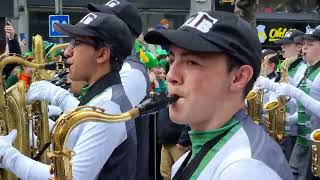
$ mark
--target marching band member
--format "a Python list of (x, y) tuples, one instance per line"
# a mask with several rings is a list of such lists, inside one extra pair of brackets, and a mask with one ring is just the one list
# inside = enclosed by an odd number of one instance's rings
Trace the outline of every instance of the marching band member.
[[(145, 66), (141, 63), (137, 53), (133, 48), (130, 55), (126, 58), (120, 72), (121, 80), (122, 84), (127, 95), (131, 103), (132, 107), (134, 107), (140, 103), (148, 97), (149, 91), (149, 78), (148, 73)], [(114, 14), (125, 22), (129, 28), (132, 36), (131, 40), (133, 46), (136, 39), (139, 37), (142, 32), (142, 20), (138, 9), (131, 3), (125, 0), (112, 0), (103, 5), (95, 4), (88, 4), (88, 10), (96, 12), (94, 11), (110, 14)], [(145, 179), (149, 177), (149, 133), (149, 115), (144, 117), (139, 117), (135, 119), (136, 130), (137, 136), (137, 144), (138, 152), (137, 156), (139, 160), (137, 163), (137, 169), (143, 169), (143, 171), (137, 171), (136, 178), (139, 179)]]
[(244, 97), (251, 89), (260, 72), (260, 66), (261, 50), (256, 31), (244, 20), (233, 14), (225, 12), (214, 11), (210, 12), (199, 12), (191, 17), (177, 30), (171, 30), (159, 32), (150, 30), (145, 36), (146, 42), (154, 44), (169, 45), (172, 58), (170, 69), (167, 75), (169, 94), (179, 96), (178, 100), (169, 107), (170, 118), (176, 123), (189, 124), (192, 129), (189, 133), (192, 144), (192, 150), (177, 161), (173, 167), (173, 179), (227, 179), (245, 179), (249, 180), (264, 179), (293, 179), (290, 169), (280, 148), (261, 127), (257, 126), (246, 114), (245, 109)]
[[(130, 56), (125, 59), (120, 72), (121, 81), (132, 107), (137, 105), (148, 96), (149, 84), (149, 78), (145, 66), (141, 63), (137, 54), (133, 49)], [(142, 20), (138, 9), (129, 2), (122, 0), (112, 0), (103, 5), (93, 4), (88, 4), (88, 9), (94, 12), (100, 12), (108, 14), (114, 14), (126, 23), (131, 33), (131, 38), (129, 38), (133, 46), (135, 40), (142, 32)], [(59, 107), (64, 111), (72, 109), (78, 106), (79, 102), (67, 91), (53, 85), (48, 82), (41, 81), (31, 85), (29, 92), (28, 93), (28, 101), (37, 100), (45, 100)], [(140, 117), (135, 120), (138, 145), (138, 157), (141, 161), (136, 165), (140, 169), (144, 169), (147, 171), (137, 171), (137, 179), (146, 178), (148, 175), (148, 170), (149, 136), (148, 137), (149, 129), (149, 125), (148, 116), (145, 117)]]
[[(59, 24), (54, 25), (56, 30), (71, 37), (70, 45), (67, 49), (68, 63), (71, 64), (70, 69), (70, 79), (77, 81), (86, 81), (88, 85), (85, 87), (86, 93), (79, 102), (83, 105), (97, 106), (112, 114), (118, 114), (131, 108), (130, 102), (125, 94), (119, 74), (124, 58), (129, 55), (132, 48), (130, 31), (124, 22), (113, 15), (108, 15), (96, 12), (88, 14), (75, 25)], [(113, 179), (121, 177), (123, 179), (134, 179), (136, 162), (136, 141), (135, 126), (133, 120), (125, 123), (106, 123), (90, 122), (84, 123), (74, 129), (69, 136), (67, 143), (68, 148), (76, 152), (72, 160), (72, 171), (73, 179), (81, 179), (85, 180), (96, 179), (104, 179), (107, 177)], [(12, 172), (18, 177), (22, 179), (42, 180), (50, 178), (49, 165), (44, 164), (30, 159), (19, 152), (11, 145), (16, 133), (13, 130), (9, 135), (0, 137), (0, 145), (1, 167)], [(104, 167), (109, 169), (103, 171), (105, 176), (98, 176)]]

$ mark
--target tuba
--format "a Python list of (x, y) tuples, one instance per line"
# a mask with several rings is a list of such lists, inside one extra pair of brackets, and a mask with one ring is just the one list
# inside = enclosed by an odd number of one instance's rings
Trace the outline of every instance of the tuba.
[[(0, 82), (0, 135), (7, 135), (12, 129), (17, 129), (18, 133), (17, 137), (13, 144), (13, 146), (23, 154), (29, 157), (31, 156), (31, 151), (29, 143), (29, 122), (25, 97), (26, 97), (26, 86), (24, 82), (20, 81), (6, 90), (4, 87), (4, 77)], [(2, 74), (3, 69), (7, 64), (16, 63), (22, 65), (28, 66), (37, 69), (46, 69), (50, 70), (59, 69), (65, 66), (58, 63), (38, 64), (31, 63), (24, 59), (20, 56), (13, 54), (5, 54), (0, 57), (0, 73)], [(12, 180), (17, 179), (13, 174), (8, 172), (4, 170), (0, 170), (0, 180)]]
[(315, 129), (311, 134), (311, 140), (313, 144), (311, 149), (312, 153), (311, 162), (311, 170), (314, 176), (319, 177), (320, 177), (320, 144), (320, 129)]
[(124, 113), (116, 115), (105, 114), (104, 110), (96, 107), (88, 106), (81, 106), (76, 109), (69, 114), (64, 114), (60, 116), (56, 123), (51, 136), (52, 144), (52, 151), (48, 155), (52, 161), (50, 170), (51, 176), (50, 180), (72, 180), (72, 167), (70, 163), (73, 155), (74, 157), (74, 152), (66, 148), (66, 140), (73, 129), (77, 126), (83, 123), (91, 121), (113, 123), (128, 121), (137, 117), (150, 114), (159, 110), (166, 107), (170, 103), (174, 102), (179, 98), (174, 96), (161, 99), (155, 98), (148, 99), (141, 104), (134, 108)]
[[(266, 104), (264, 108), (268, 114), (266, 118), (266, 128), (269, 134), (272, 138), (278, 142), (282, 141), (285, 135), (285, 130), (286, 110), (286, 96), (278, 96), (278, 101), (274, 101), (267, 104)], [(280, 75), (281, 73), (280, 83), (287, 83), (288, 81), (288, 69), (291, 64), (298, 58), (296, 57), (292, 57), (294, 58), (288, 58), (284, 60), (281, 64)]]

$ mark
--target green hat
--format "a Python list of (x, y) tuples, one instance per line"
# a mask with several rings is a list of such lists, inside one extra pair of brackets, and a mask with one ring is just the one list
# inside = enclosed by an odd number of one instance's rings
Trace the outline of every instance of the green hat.
[(167, 51), (159, 47), (157, 49), (156, 47), (156, 51), (155, 49), (157, 55), (159, 56), (160, 55), (168, 55)]
[(163, 49), (158, 47), (159, 48), (156, 48), (155, 52), (158, 60), (163, 59), (168, 55), (167, 51)]
[(32, 51), (27, 51), (23, 53), (22, 56), (24, 58), (28, 60), (28, 61), (32, 61), (33, 57), (33, 55)]
[(148, 51), (143, 51), (141, 48), (140, 51), (140, 59), (142, 63), (144, 63), (147, 68), (152, 68), (158, 66), (158, 62), (157, 60), (152, 53)]
[(32, 57), (32, 52), (31, 51), (27, 51), (23, 53), (22, 56), (22, 57), (26, 59), (30, 57)]
[(43, 44), (45, 52), (46, 53), (48, 53), (50, 50), (55, 44), (56, 43), (47, 42), (49, 41), (44, 41)]
[(167, 60), (163, 59), (162, 58), (159, 62), (159, 66), (162, 67), (167, 73), (169, 70), (169, 68), (170, 66)]
[[(55, 46), (57, 44), (46, 41), (44, 41), (43, 45), (45, 53), (46, 54), (45, 59), (49, 61), (53, 61), (53, 60), (50, 55), (50, 52), (51, 48)], [(58, 55), (60, 52), (59, 50), (59, 52)], [(56, 56), (55, 54), (54, 56)]]
[(136, 39), (134, 44), (134, 48), (137, 53), (139, 53), (141, 47), (141, 43)]

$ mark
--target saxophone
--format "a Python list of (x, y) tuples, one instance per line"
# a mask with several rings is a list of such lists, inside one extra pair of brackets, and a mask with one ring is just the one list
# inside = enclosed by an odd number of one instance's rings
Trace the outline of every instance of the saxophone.
[(51, 137), (52, 143), (52, 151), (48, 155), (52, 161), (50, 170), (51, 176), (51, 180), (72, 180), (72, 167), (70, 162), (75, 153), (73, 151), (66, 148), (66, 140), (73, 129), (77, 126), (83, 123), (91, 121), (101, 122), (114, 123), (122, 122), (130, 120), (140, 116), (146, 115), (158, 111), (163, 108), (167, 107), (168, 104), (176, 101), (179, 98), (175, 96), (161, 99), (157, 98), (152, 98), (148, 99), (136, 107), (126, 112), (117, 115), (113, 115), (104, 113), (104, 110), (97, 107), (87, 106), (81, 106), (76, 109), (68, 114), (64, 114), (60, 116), (56, 123)]
[(314, 176), (319, 177), (320, 177), (320, 144), (320, 129), (315, 129), (311, 134), (311, 140), (313, 143), (311, 150), (312, 151), (311, 164), (311, 169)]
[(263, 89), (259, 89), (256, 91), (250, 91), (247, 95), (245, 99), (246, 99), (247, 103), (247, 113), (250, 118), (257, 124), (259, 125), (262, 124), (262, 115), (263, 101), (263, 97), (264, 93)]
[[(31, 150), (29, 144), (29, 124), (26, 101), (25, 99), (26, 95), (26, 87), (24, 82), (20, 81), (5, 91), (4, 84), (4, 80), (3, 76), (1, 81), (0, 79), (0, 135), (7, 135), (12, 129), (17, 129), (18, 133), (17, 137), (13, 144), (13, 146), (23, 154), (29, 157), (31, 156)], [(0, 73), (2, 74), (4, 66), (8, 64), (15, 63), (31, 67), (37, 69), (46, 69), (51, 70), (65, 66), (58, 63), (36, 64), (29, 62), (20, 56), (13, 54), (5, 54), (0, 56)], [(0, 170), (0, 180), (13, 180), (17, 179), (13, 174), (9, 172), (4, 170)]]
[[(264, 94), (264, 90), (262, 89), (258, 89), (255, 91), (250, 91), (247, 95), (245, 99), (247, 103), (247, 113), (250, 118), (257, 124), (259, 125), (263, 123), (262, 120), (263, 102)], [(276, 53), (274, 54), (270, 54), (266, 55), (263, 59), (263, 62), (261, 66), (261, 70), (260, 75), (265, 77), (267, 75), (265, 71), (264, 64), (265, 63), (267, 63), (269, 59), (277, 55)]]
[[(286, 110), (286, 96), (279, 96), (277, 101), (273, 101), (269, 103), (266, 104), (264, 108), (268, 114), (266, 120), (266, 128), (269, 134), (272, 138), (278, 142), (282, 141), (285, 135), (285, 130)], [(296, 57), (291, 57), (293, 58), (288, 58), (284, 60), (281, 64), (280, 74), (281, 76), (279, 84), (280, 83), (288, 83), (288, 69), (291, 64), (298, 58)]]

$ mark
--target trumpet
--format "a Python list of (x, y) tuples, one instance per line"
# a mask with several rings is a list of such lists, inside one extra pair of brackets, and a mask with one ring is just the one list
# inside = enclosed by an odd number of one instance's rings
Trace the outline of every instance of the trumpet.
[(148, 115), (168, 106), (168, 104), (172, 103), (178, 100), (177, 96), (172, 97), (160, 98), (151, 97), (153, 98), (148, 99), (136, 107), (124, 113), (116, 115), (106, 114), (103, 109), (97, 107), (87, 106), (81, 106), (76, 109), (69, 114), (64, 114), (60, 116), (54, 128), (51, 136), (52, 144), (52, 151), (47, 154), (52, 161), (50, 172), (52, 180), (72, 180), (72, 167), (70, 163), (73, 155), (74, 157), (74, 152), (66, 147), (66, 140), (73, 129), (77, 126), (83, 123), (91, 121), (113, 123), (124, 122), (135, 118), (141, 116)]

